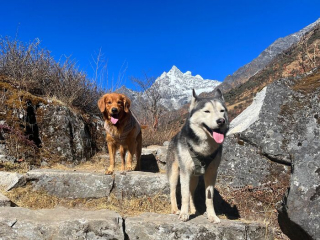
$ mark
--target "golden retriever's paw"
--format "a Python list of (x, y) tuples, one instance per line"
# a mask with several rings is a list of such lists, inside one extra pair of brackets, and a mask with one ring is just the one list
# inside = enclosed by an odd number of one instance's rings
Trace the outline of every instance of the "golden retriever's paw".
[(113, 169), (109, 169), (105, 171), (105, 174), (107, 175), (111, 175), (115, 172), (114, 171)]
[(208, 220), (213, 223), (220, 223), (221, 222), (219, 218), (215, 215), (211, 215), (213, 216), (208, 216)]
[(182, 221), (184, 222), (189, 220), (189, 214), (185, 214), (181, 212), (178, 218)]
[(127, 170), (129, 172), (134, 170), (135, 169), (131, 166), (127, 166), (126, 168), (126, 172)]

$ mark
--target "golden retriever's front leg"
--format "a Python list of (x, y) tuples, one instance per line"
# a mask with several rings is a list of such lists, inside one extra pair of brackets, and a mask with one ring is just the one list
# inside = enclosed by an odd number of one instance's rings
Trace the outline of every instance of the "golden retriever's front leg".
[(108, 145), (109, 156), (110, 160), (110, 165), (108, 169), (106, 170), (105, 174), (109, 175), (113, 174), (115, 165), (115, 157), (116, 149), (116, 145), (112, 143), (108, 143), (107, 145)]
[(132, 171), (133, 169), (132, 165), (133, 157), (134, 153), (135, 155), (135, 146), (131, 146), (133, 145), (129, 146), (128, 151), (126, 162), (126, 170), (128, 171)]
[(121, 164), (121, 171), (124, 172), (125, 170), (125, 160), (126, 152), (127, 150), (122, 146), (124, 145), (120, 145), (120, 149), (119, 152), (120, 150)]

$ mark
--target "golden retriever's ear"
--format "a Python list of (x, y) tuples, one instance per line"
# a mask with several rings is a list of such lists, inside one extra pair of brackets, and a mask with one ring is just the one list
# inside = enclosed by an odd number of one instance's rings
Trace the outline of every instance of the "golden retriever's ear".
[(123, 95), (122, 94), (123, 98), (124, 106), (124, 110), (127, 114), (128, 113), (131, 105), (131, 101), (130, 100), (127, 96)]
[(100, 98), (98, 102), (98, 106), (100, 110), (102, 113), (106, 110), (105, 102), (104, 99), (105, 101), (105, 96), (104, 96)]

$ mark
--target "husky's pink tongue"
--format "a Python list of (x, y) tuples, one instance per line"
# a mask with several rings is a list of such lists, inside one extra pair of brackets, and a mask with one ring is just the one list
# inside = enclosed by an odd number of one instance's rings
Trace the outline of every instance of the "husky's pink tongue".
[(118, 119), (111, 117), (111, 121), (113, 125), (114, 124), (115, 125), (118, 121), (120, 119)]
[(221, 143), (224, 141), (224, 135), (220, 133), (214, 132), (213, 133), (213, 137), (216, 142), (220, 144)]

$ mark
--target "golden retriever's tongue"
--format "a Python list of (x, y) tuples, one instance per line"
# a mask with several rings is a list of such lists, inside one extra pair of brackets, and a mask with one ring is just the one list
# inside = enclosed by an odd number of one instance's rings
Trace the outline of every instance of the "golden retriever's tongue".
[(111, 117), (111, 121), (113, 125), (114, 124), (115, 125), (118, 121), (120, 119), (118, 119)]
[(216, 142), (220, 144), (221, 143), (224, 141), (224, 135), (220, 133), (216, 132), (213, 132), (213, 137)]

